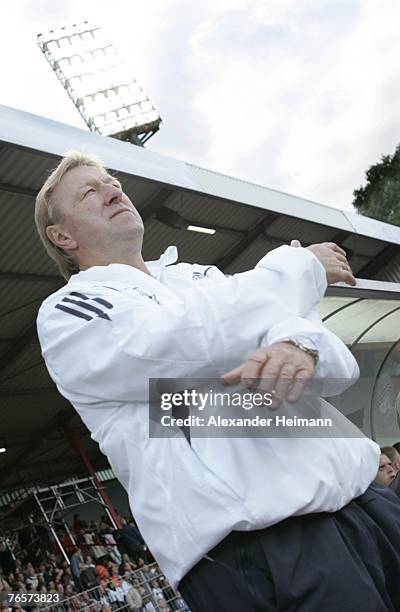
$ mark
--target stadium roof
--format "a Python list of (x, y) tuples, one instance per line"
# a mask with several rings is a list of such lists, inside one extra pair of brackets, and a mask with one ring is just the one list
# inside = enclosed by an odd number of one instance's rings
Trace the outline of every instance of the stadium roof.
[[(50, 169), (55, 166), (59, 157), (68, 150), (77, 149), (97, 155), (107, 167), (116, 172), (145, 220), (146, 230), (144, 253), (146, 259), (156, 259), (169, 244), (176, 244), (182, 261), (216, 264), (228, 273), (250, 269), (266, 251), (297, 237), (304, 245), (325, 241), (335, 241), (349, 252), (353, 269), (359, 277), (397, 280), (400, 268), (400, 228), (283, 193), (169, 158), (131, 144), (98, 135), (10, 108), (0, 106), (0, 282), (1, 293), (0, 322), (0, 445), (8, 449), (0, 458), (0, 491), (38, 483), (42, 485), (84, 472), (59, 426), (63, 419), (68, 418), (97, 470), (107, 468), (107, 463), (83, 425), (64, 399), (60, 397), (48, 376), (41, 358), (35, 328), (36, 313), (43, 299), (62, 284), (62, 280), (37, 240), (33, 220), (34, 198)], [(188, 232), (186, 228), (189, 224), (216, 229), (215, 235)]]

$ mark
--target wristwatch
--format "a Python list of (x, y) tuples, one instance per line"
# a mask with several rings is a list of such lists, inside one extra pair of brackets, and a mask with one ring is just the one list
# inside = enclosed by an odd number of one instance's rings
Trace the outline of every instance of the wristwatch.
[(318, 364), (319, 356), (318, 350), (309, 345), (312, 343), (308, 344), (306, 340), (300, 340), (297, 338), (289, 338), (284, 341), (289, 343), (295, 346), (304, 352), (310, 355), (313, 359), (315, 368)]

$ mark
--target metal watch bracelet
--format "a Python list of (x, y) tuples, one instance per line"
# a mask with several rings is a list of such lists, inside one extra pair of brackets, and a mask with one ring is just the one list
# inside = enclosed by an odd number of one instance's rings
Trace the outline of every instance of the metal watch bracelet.
[(310, 355), (313, 359), (315, 367), (318, 365), (319, 357), (319, 355), (317, 350), (308, 346), (304, 343), (301, 341), (294, 338), (289, 338), (284, 342), (288, 342), (295, 346), (304, 352)]

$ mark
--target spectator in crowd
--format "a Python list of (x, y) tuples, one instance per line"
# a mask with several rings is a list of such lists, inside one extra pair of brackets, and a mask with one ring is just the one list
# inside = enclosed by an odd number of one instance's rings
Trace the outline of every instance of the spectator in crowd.
[(76, 587), (71, 583), (67, 583), (69, 584), (66, 584), (64, 589), (65, 597), (70, 597), (74, 595), (77, 591)]
[(130, 561), (129, 556), (127, 553), (123, 553), (121, 563), (119, 568), (119, 572), (122, 576), (123, 575), (127, 572), (131, 573), (137, 569), (137, 565), (134, 563)]
[(98, 531), (99, 535), (103, 536), (107, 534), (111, 533), (114, 531), (107, 519), (107, 517), (103, 516), (100, 522)]
[(26, 573), (27, 575), (26, 580), (26, 584), (28, 585), (32, 585), (33, 589), (37, 589), (39, 582), (39, 580), (37, 575), (31, 563), (28, 563), (27, 566)]
[(108, 597), (108, 589), (107, 585), (103, 584), (100, 584), (99, 589), (99, 594), (98, 598), (100, 603), (102, 607), (101, 608), (102, 612), (111, 612), (111, 606)]
[(56, 583), (56, 590), (59, 595), (60, 595), (60, 599), (64, 599), (65, 595), (65, 591), (64, 586), (61, 582), (57, 582), (59, 583)]
[(122, 527), (120, 531), (121, 544), (125, 552), (126, 552), (133, 558), (136, 563), (140, 556), (141, 557), (145, 556), (146, 547), (143, 539), (139, 531), (136, 526), (132, 523), (128, 524), (125, 519), (121, 519)]
[(95, 538), (95, 543), (91, 548), (91, 553), (97, 562), (101, 561), (107, 554), (107, 550), (105, 546), (101, 544), (100, 545), (100, 540), (96, 535)]
[(81, 549), (79, 546), (74, 548), (74, 552), (71, 557), (70, 561), (71, 565), (71, 571), (73, 579), (75, 584), (78, 589), (80, 588), (80, 564), (84, 562)]
[(142, 598), (138, 590), (133, 586), (130, 572), (126, 572), (123, 576), (123, 578), (121, 581), (121, 586), (124, 591), (127, 603), (129, 610), (133, 611), (141, 609), (142, 603)]
[(96, 569), (96, 567), (91, 556), (89, 555), (85, 557), (85, 562), (86, 566), (90, 567), (91, 568)]
[[(32, 584), (28, 583), (26, 585), (26, 592), (28, 595), (35, 594), (37, 591), (35, 587)], [(31, 610), (33, 610), (35, 606), (34, 605), (30, 605), (24, 604), (24, 608), (27, 612), (31, 612)]]
[(120, 586), (120, 582), (118, 570), (118, 566), (110, 560), (107, 564), (108, 573), (112, 583), (116, 586)]
[(120, 564), (122, 560), (121, 554), (118, 549), (116, 540), (115, 539), (113, 533), (105, 533), (103, 536), (106, 547), (107, 553), (115, 563)]
[(100, 581), (98, 576), (93, 566), (89, 566), (85, 563), (79, 563), (80, 574), (80, 578), (79, 576), (81, 587), (85, 590), (91, 589), (99, 585)]
[(392, 483), (396, 476), (396, 472), (393, 468), (392, 463), (388, 456), (382, 452), (380, 457), (379, 468), (375, 480), (378, 483), (385, 486), (389, 486)]
[(388, 447), (383, 447), (381, 448), (381, 452), (387, 455), (392, 463), (392, 466), (396, 473), (397, 474), (400, 470), (400, 454), (396, 448), (392, 446), (386, 446)]
[(96, 567), (95, 568), (96, 572), (98, 575), (101, 583), (106, 584), (104, 583), (108, 583), (109, 577), (109, 573), (106, 567), (101, 563), (97, 563)]
[(163, 592), (158, 581), (156, 580), (155, 579), (152, 583), (152, 594), (153, 596), (157, 601), (163, 599), (164, 597)]
[(81, 541), (82, 537), (82, 531), (84, 526), (79, 514), (75, 513), (73, 517), (73, 530), (75, 534), (77, 537), (78, 541)]
[(43, 574), (43, 576), (47, 585), (49, 585), (52, 578), (52, 576), (54, 568), (51, 564), (47, 563), (46, 565), (45, 563), (45, 568)]
[(84, 543), (88, 546), (93, 546), (94, 544), (94, 534), (92, 529), (85, 529), (83, 533), (83, 539)]
[(109, 584), (107, 591), (107, 597), (112, 606), (115, 605), (119, 608), (123, 604), (125, 600), (125, 595), (123, 590), (120, 584), (119, 580), (117, 585), (113, 582)]
[(81, 587), (80, 582), (77, 583), (75, 578), (72, 574), (72, 571), (70, 566), (63, 569), (62, 577), (62, 581), (65, 587), (69, 586), (74, 587), (79, 590)]

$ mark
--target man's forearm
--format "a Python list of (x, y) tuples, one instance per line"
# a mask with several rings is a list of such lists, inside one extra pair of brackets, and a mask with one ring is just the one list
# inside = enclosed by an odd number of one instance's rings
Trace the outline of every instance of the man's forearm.
[(313, 311), (304, 318), (294, 317), (278, 324), (271, 328), (261, 341), (261, 345), (267, 346), (293, 338), (305, 343), (310, 344), (318, 351), (318, 361), (314, 377), (316, 378), (321, 389), (321, 395), (328, 396), (339, 394), (351, 385), (359, 377), (359, 370), (357, 362), (349, 350), (337, 336), (324, 327), (317, 312)]

